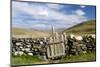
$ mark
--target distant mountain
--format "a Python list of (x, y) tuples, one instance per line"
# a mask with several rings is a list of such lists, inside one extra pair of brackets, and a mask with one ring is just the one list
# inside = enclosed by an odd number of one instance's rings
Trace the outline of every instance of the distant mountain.
[(80, 33), (95, 33), (96, 29), (96, 20), (89, 20), (91, 21), (87, 21), (76, 25), (65, 30), (62, 32), (71, 33), (77, 33), (75, 34)]
[(54, 30), (58, 31), (56, 32), (62, 32), (67, 28), (59, 28)]
[(28, 36), (26, 35), (31, 36), (34, 38), (49, 37), (50, 35), (50, 33), (48, 32), (41, 31), (34, 29), (36, 30), (32, 29), (28, 29), (22, 28), (17, 28), (13, 27), (12, 30), (12, 35), (15, 36)]

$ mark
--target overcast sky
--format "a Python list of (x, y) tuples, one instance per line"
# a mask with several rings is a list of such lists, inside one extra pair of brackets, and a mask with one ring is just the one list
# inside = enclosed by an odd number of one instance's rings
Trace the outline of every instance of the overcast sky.
[(77, 5), (61, 4), (55, 4), (45, 3), (25, 2), (19, 2), (13, 1), (12, 4), (12, 26), (14, 27), (29, 28), (37, 29), (46, 30), (50, 29), (52, 25), (56, 27), (54, 28), (67, 28), (82, 22), (85, 21), (95, 19), (95, 15), (96, 9), (95, 11), (95, 6), (91, 6)]

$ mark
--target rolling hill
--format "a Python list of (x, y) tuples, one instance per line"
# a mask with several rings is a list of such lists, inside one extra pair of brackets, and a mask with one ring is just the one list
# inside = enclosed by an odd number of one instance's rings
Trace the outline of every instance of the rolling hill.
[[(75, 34), (84, 34), (82, 33), (88, 34), (92, 34), (96, 32), (96, 20), (92, 20), (88, 21), (81, 23), (69, 28), (64, 30), (63, 32), (61, 28), (60, 34), (61, 33), (65, 33), (70, 34), (70, 33)], [(19, 37), (26, 36), (24, 37), (28, 36), (31, 37), (36, 38), (49, 37), (51, 34), (49, 30), (49, 32), (47, 31), (42, 31), (33, 29), (29, 29), (19, 28), (12, 27), (12, 36), (16, 37), (21, 36)]]
[(12, 36), (16, 37), (20, 37), (18, 36), (23, 37), (27, 37), (27, 36), (35, 38), (48, 37), (50, 36), (50, 33), (48, 32), (41, 31), (30, 29), (18, 28), (13, 27), (12, 30)]
[(78, 32), (78, 34), (83, 33), (89, 34), (87, 33), (91, 34), (95, 33), (96, 29), (96, 20), (89, 20), (91, 21), (87, 21), (76, 25), (65, 30), (62, 32), (71, 33), (77, 34)]

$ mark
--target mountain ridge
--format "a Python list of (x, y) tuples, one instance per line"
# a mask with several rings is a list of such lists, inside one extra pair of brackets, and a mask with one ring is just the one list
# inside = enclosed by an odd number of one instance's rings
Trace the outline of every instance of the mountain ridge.
[(67, 29), (62, 32), (70, 33), (68, 32), (73, 33), (95, 33), (96, 31), (96, 20), (90, 20), (76, 25), (74, 25), (74, 26)]

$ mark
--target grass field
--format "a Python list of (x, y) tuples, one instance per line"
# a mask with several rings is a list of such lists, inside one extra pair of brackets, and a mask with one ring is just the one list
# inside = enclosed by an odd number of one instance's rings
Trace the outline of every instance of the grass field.
[(42, 62), (43, 60), (38, 58), (38, 56), (16, 56), (12, 57), (12, 65), (21, 65), (34, 64), (37, 62)]
[(67, 56), (63, 59), (61, 59), (60, 63), (67, 62), (76, 62), (89, 61), (95, 61), (96, 60), (96, 56), (95, 52), (91, 53), (81, 54), (80, 55), (74, 56)]
[[(50, 35), (50, 33), (49, 32), (37, 30), (31, 29), (18, 28), (12, 27), (12, 36), (19, 38), (17, 37), (24, 37), (22, 36), (26, 37), (29, 36), (27, 37), (38, 38), (49, 37)], [(40, 34), (41, 34), (41, 35), (40, 36)]]
[[(12, 57), (12, 65), (21, 65), (34, 64), (49, 64), (49, 62), (48, 61), (44, 61), (44, 60), (38, 58), (38, 56), (19, 56), (21, 57), (17, 56), (16, 57)], [(81, 55), (71, 56), (67, 56), (60, 60), (59, 61), (58, 63), (63, 63), (67, 62), (65, 63), (76, 62), (89, 61), (95, 61), (96, 59), (96, 55), (93, 51), (93, 53), (79, 54)], [(56, 60), (55, 59), (55, 61), (56, 61)], [(54, 62), (54, 61), (53, 60), (53, 62)]]

